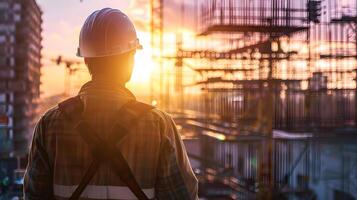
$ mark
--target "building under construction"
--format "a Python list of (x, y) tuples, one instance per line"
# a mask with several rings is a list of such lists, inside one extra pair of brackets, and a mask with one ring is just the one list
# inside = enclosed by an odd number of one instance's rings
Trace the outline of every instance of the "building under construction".
[[(156, 55), (167, 59), (161, 62), (160, 76), (153, 81), (152, 91), (160, 91), (160, 96), (156, 97), (161, 106), (171, 111), (184, 132), (193, 133), (198, 139), (199, 149), (190, 153), (192, 159), (199, 161), (197, 168), (201, 183), (200, 192), (202, 197), (214, 199), (357, 199), (357, 138), (356, 119), (357, 13), (357, 1), (325, 0), (198, 0), (183, 4), (180, 15), (185, 16), (185, 6), (197, 16), (194, 40), (195, 44), (185, 44), (186, 38), (178, 38), (176, 55), (164, 55), (163, 40), (165, 12), (165, 1), (152, 0), (152, 16), (153, 45), (160, 48)], [(175, 71), (174, 75), (165, 72), (164, 67), (165, 61), (169, 71)]]
[(35, 0), (0, 0), (0, 157), (1, 161), (0, 170), (0, 178), (7, 174), (12, 178), (11, 174), (13, 170), (23, 163), (17, 162), (26, 157), (35, 122), (38, 116), (37, 109), (37, 105), (40, 92), (40, 83), (41, 51), (42, 47), (41, 42), (42, 38), (41, 34), (42, 30), (42, 12)]

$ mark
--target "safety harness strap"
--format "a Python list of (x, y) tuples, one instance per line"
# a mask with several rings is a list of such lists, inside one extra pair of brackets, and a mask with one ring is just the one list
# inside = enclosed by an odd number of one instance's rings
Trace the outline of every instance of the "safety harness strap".
[(107, 142), (100, 138), (99, 136), (90, 125), (79, 117), (78, 114), (83, 112), (83, 104), (79, 96), (67, 100), (59, 104), (59, 108), (69, 122), (78, 122), (76, 129), (91, 149), (93, 156), (93, 160), (81, 180), (75, 191), (71, 195), (70, 200), (77, 200), (95, 174), (99, 167), (100, 163), (109, 161), (114, 171), (136, 196), (140, 200), (147, 200), (148, 198), (137, 182), (128, 164), (118, 148), (115, 146), (133, 127), (141, 116), (155, 107), (136, 101), (131, 101), (124, 105), (117, 113), (118, 119), (115, 123), (114, 127)]

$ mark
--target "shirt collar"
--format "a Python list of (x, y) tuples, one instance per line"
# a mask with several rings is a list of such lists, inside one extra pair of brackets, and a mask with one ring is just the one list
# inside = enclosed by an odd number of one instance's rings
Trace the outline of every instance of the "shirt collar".
[(136, 99), (135, 95), (129, 90), (126, 88), (122, 86), (111, 83), (106, 82), (90, 81), (89, 81), (82, 86), (79, 92), (79, 95), (86, 95), (102, 97), (112, 96), (113, 97), (126, 97), (132, 99)]

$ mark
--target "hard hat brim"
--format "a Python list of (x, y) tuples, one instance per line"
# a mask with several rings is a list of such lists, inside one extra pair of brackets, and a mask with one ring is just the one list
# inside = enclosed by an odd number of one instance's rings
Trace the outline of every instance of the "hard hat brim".
[(139, 50), (143, 49), (143, 47), (140, 43), (138, 39), (135, 40), (130, 42), (129, 42), (127, 46), (124, 48), (123, 48), (119, 46), (117, 48), (113, 48), (113, 49), (109, 51), (97, 52), (83, 52), (80, 47), (78, 47), (76, 56), (77, 55), (78, 57), (91, 58), (104, 57), (118, 55), (127, 53), (134, 50)]

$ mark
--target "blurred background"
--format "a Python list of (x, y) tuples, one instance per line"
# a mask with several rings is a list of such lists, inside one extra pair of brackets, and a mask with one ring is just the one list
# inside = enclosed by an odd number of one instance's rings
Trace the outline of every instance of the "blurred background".
[(26, 159), (34, 125), (44, 112), (66, 98), (77, 93), (81, 85), (91, 78), (82, 60), (75, 57), (80, 29), (87, 16), (95, 10), (105, 7), (117, 8), (127, 13), (134, 22), (144, 49), (137, 52), (134, 74), (128, 86), (140, 100), (151, 104), (170, 113), (174, 118), (185, 143), (193, 168), (200, 182), (199, 193), (201, 199), (296, 199), (347, 200), (357, 199), (357, 122), (356, 113), (357, 33), (357, 0), (351, 0), (72, 0), (62, 1), (40, 0), (0, 0), (0, 199), (21, 199), (22, 177), (27, 163)]

